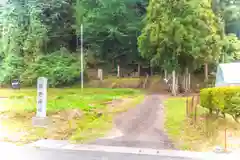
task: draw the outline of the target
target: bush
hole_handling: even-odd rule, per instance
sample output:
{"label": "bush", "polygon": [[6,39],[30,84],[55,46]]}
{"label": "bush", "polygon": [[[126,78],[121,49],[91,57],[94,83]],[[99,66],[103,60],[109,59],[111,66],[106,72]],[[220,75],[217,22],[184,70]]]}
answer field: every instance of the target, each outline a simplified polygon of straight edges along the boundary
{"label": "bush", "polygon": [[205,108],[209,109],[210,113],[216,112],[217,114],[220,112],[224,114],[230,114],[236,121],[240,116],[240,87],[215,87],[217,88],[212,88],[202,89],[200,92],[201,106],[205,107]]}
{"label": "bush", "polygon": [[2,85],[5,84],[10,84],[11,80],[14,79],[18,79],[23,71],[24,71],[25,67],[24,63],[24,59],[18,55],[8,54],[1,63],[0,74],[0,82]]}
{"label": "bush", "polygon": [[25,72],[20,76],[21,82],[25,85],[35,85],[38,77],[39,77],[43,76],[48,78],[48,82],[49,86],[53,87],[72,84],[80,78],[80,61],[73,55],[66,50],[64,49],[60,49],[62,50],[46,55],[42,55],[36,58],[35,62],[29,64]]}

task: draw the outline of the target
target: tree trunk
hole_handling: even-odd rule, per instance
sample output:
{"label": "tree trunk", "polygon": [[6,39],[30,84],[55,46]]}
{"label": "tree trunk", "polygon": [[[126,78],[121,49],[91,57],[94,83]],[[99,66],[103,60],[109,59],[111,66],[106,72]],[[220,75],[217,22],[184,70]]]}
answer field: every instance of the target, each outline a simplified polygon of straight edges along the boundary
{"label": "tree trunk", "polygon": [[164,79],[167,79],[167,71],[168,70],[164,69]]}
{"label": "tree trunk", "polygon": [[186,78],[188,78],[188,82],[187,87],[188,85],[188,91],[191,90],[191,75],[192,74],[188,73],[188,77]]}
{"label": "tree trunk", "polygon": [[179,92],[179,76],[176,72],[176,77],[175,88],[176,96]]}
{"label": "tree trunk", "polygon": [[176,96],[176,74],[174,69],[172,72],[172,95],[175,96]]}
{"label": "tree trunk", "polygon": [[184,79],[185,80],[184,83],[184,91],[187,92],[188,92],[189,88],[189,84],[188,86],[189,83],[188,80],[189,82],[188,73],[189,75],[188,71],[189,73],[188,68],[185,68]]}
{"label": "tree trunk", "polygon": [[115,69],[115,63],[113,59],[112,61],[112,71],[116,70]]}
{"label": "tree trunk", "polygon": [[149,76],[150,75],[146,74],[146,78],[143,85],[143,88],[147,88],[146,87],[148,80]]}
{"label": "tree trunk", "polygon": [[191,74],[189,72],[188,67],[187,69],[186,67],[184,76],[185,82],[185,89],[184,87],[185,91],[185,92],[189,92],[189,91],[191,88]]}
{"label": "tree trunk", "polygon": [[186,77],[184,72],[182,83],[182,86],[184,90],[185,93],[186,91]]}
{"label": "tree trunk", "polygon": [[204,81],[207,82],[208,80],[208,64],[206,62],[204,65],[204,71],[205,77]]}
{"label": "tree trunk", "polygon": [[141,68],[140,64],[138,64],[138,77],[140,77],[140,74]]}

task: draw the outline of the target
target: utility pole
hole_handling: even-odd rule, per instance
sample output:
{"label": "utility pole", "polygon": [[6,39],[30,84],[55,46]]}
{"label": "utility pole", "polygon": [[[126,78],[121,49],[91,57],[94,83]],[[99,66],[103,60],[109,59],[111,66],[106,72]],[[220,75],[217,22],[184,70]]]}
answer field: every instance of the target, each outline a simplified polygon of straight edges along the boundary
{"label": "utility pole", "polygon": [[[75,12],[77,28],[76,28],[77,44],[76,42],[77,47],[77,51],[78,51],[79,41],[79,33],[80,35],[80,41],[81,45],[80,52],[80,60],[81,66],[80,65],[81,72],[80,70],[81,85],[81,89],[83,89],[84,85],[83,87],[84,81],[83,83],[84,79],[84,66],[83,62],[84,63],[83,46],[83,10],[80,8],[82,7],[80,1],[81,0],[76,0],[76,5]],[[80,34],[79,31],[79,26],[80,28]]]}
{"label": "utility pole", "polygon": [[83,62],[84,64],[83,59],[83,24],[81,24],[81,89],[83,89],[83,85],[84,77],[83,78],[84,74],[82,73],[84,73],[84,69]]}

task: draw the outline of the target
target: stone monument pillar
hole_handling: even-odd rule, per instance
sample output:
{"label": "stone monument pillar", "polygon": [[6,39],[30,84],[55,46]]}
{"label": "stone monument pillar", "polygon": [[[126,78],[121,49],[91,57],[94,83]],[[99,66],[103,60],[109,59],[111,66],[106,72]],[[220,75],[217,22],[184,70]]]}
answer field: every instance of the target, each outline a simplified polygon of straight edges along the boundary
{"label": "stone monument pillar", "polygon": [[46,112],[47,112],[47,86],[48,88],[47,82],[47,78],[43,77],[39,77],[37,81],[37,112],[35,117],[33,117],[33,124],[34,126],[45,127],[48,125],[48,120]]}

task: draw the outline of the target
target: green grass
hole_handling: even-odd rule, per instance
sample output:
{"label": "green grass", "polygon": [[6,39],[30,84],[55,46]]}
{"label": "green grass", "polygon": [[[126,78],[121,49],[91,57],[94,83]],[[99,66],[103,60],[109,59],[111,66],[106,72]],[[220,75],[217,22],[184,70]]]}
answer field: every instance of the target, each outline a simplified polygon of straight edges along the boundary
{"label": "green grass", "polygon": [[141,102],[144,98],[144,96],[142,95],[138,95],[130,100],[117,106],[116,106],[112,109],[107,108],[105,111],[106,111],[104,115],[99,117],[95,114],[87,114],[82,120],[78,122],[78,128],[70,138],[73,142],[83,142],[92,140],[97,138],[98,137],[103,137],[107,132],[107,131],[111,129],[113,124],[112,122],[114,115],[118,114],[116,113],[127,111],[130,107],[134,107]]}
{"label": "green grass", "polygon": [[[102,136],[111,128],[114,115],[120,112],[125,111],[131,107],[136,106],[144,97],[142,91],[131,89],[116,89],[94,88],[85,88],[83,91],[79,88],[52,89],[51,87],[48,91],[48,99],[47,108],[48,116],[53,120],[53,125],[46,129],[33,127],[31,119],[35,114],[36,110],[36,89],[24,89],[18,90],[4,89],[0,89],[0,96],[9,98],[0,100],[0,114],[8,117],[8,119],[2,119],[0,122],[4,129],[11,133],[25,132],[26,134],[17,141],[20,143],[25,143],[44,138],[57,139],[67,139],[78,142],[82,142],[92,140]],[[59,116],[63,110],[68,110],[71,109],[78,109],[83,112],[83,116],[79,119],[63,120],[53,118],[55,115]],[[112,100],[119,99],[126,99],[126,98],[131,100],[110,108],[108,105]],[[102,112],[102,115],[98,116],[98,112]]]}
{"label": "green grass", "polygon": [[[79,88],[75,89],[71,89],[48,89],[48,95],[47,112],[56,112],[65,109],[77,108],[83,110],[87,110],[91,109],[104,107],[103,103],[109,101],[125,97],[133,96],[140,93],[140,91],[131,89],[109,89],[91,88],[87,88],[82,91]],[[36,89],[24,89],[18,90],[0,89],[0,96],[4,96],[10,98],[4,100],[4,109],[13,112],[18,112],[27,111],[31,112],[36,111]]]}
{"label": "green grass", "polygon": [[93,140],[99,137],[103,137],[107,132],[109,130],[112,128],[112,123],[113,115],[109,114],[105,114],[99,117],[95,114],[87,114],[81,119],[82,120],[77,122],[77,128],[70,137],[70,140],[73,142],[84,142]]}
{"label": "green grass", "polygon": [[206,143],[202,143],[202,140],[203,141],[207,142],[208,140],[206,136],[205,135],[205,130],[204,126],[205,122],[201,120],[201,115],[205,114],[205,109],[199,106],[198,105],[197,112],[197,122],[193,124],[193,119],[187,118],[186,113],[186,98],[172,98],[165,101],[165,114],[166,112],[165,120],[165,128],[170,138],[174,142],[176,147],[180,149],[187,150],[201,151],[205,149],[206,147]]}
{"label": "green grass", "polygon": [[170,99],[165,102],[166,109],[165,114],[166,112],[165,119],[165,126],[169,135],[175,139],[176,138],[180,135],[183,127],[184,127],[185,123],[186,112],[185,107],[185,99],[183,98],[173,98],[175,99]]}
{"label": "green grass", "polygon": [[[204,131],[204,124],[201,120],[197,120],[198,123],[194,124],[193,124],[191,120],[186,117],[186,98],[171,98],[173,99],[168,99],[165,103],[165,114],[166,112],[165,121],[165,128],[170,138],[174,142],[176,147],[180,149],[187,150],[203,151],[200,149],[205,149],[205,145],[204,147],[202,141],[206,141],[206,139]],[[198,106],[197,114],[198,112],[198,116],[203,114],[206,111],[202,108]]]}
{"label": "green grass", "polygon": [[126,77],[128,78],[124,77],[119,78],[115,77],[106,77],[102,80],[104,81],[94,80],[92,80],[86,84],[87,86],[91,87],[95,87],[118,88],[139,88],[140,84],[143,82],[144,78],[145,77]]}

